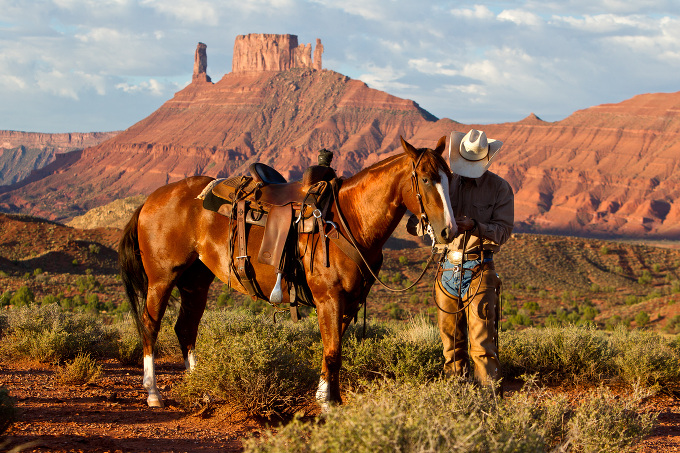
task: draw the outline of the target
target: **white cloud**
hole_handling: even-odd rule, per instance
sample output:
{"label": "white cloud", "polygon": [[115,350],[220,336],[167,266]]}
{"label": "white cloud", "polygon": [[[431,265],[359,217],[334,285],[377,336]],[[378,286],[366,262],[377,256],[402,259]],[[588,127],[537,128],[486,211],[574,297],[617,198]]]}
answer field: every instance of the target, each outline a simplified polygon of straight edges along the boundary
{"label": "white cloud", "polygon": [[441,62],[436,62],[432,61],[427,58],[413,58],[408,60],[408,66],[423,74],[454,76],[460,75],[460,71],[455,69],[450,69],[447,67],[452,65],[451,61]]}
{"label": "white cloud", "polygon": [[413,88],[413,86],[402,82],[397,81],[404,75],[404,72],[400,70],[396,70],[391,67],[378,67],[370,65],[369,72],[359,76],[359,79],[366,83],[369,87],[388,92],[405,90]]}
{"label": "white cloud", "polygon": [[135,84],[124,82],[116,84],[115,88],[123,91],[127,93],[137,93],[146,92],[154,96],[160,96],[167,95],[169,90],[162,83],[155,79],[152,78]]}
{"label": "white cloud", "polygon": [[498,19],[502,21],[507,21],[515,23],[516,25],[525,26],[536,27],[542,24],[543,20],[537,15],[527,11],[515,9],[513,10],[504,10],[498,15]]}
{"label": "white cloud", "polygon": [[495,18],[495,14],[487,7],[483,5],[475,5],[471,8],[463,8],[453,9],[449,12],[455,17],[458,17],[467,19],[490,20]]}

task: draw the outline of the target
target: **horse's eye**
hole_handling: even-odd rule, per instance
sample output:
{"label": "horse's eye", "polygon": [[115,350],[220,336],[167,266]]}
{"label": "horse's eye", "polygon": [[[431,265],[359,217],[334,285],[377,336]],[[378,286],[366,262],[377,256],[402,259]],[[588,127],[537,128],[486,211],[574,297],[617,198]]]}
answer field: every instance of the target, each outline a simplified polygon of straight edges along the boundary
{"label": "horse's eye", "polygon": [[423,176],[422,181],[425,184],[429,184],[429,179],[424,177]]}

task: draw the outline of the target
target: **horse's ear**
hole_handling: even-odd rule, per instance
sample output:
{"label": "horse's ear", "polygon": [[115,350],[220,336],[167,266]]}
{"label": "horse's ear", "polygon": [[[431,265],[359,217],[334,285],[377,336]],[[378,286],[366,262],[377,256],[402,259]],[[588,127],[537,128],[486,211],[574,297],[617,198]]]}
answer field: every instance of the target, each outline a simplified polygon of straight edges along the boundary
{"label": "horse's ear", "polygon": [[403,148],[407,155],[409,155],[412,159],[417,160],[417,159],[419,155],[418,150],[417,150],[410,144],[404,140],[402,136],[400,136],[401,143]]}
{"label": "horse's ear", "polygon": [[446,147],[446,136],[442,136],[439,140],[434,150],[435,153],[442,155],[442,154]]}

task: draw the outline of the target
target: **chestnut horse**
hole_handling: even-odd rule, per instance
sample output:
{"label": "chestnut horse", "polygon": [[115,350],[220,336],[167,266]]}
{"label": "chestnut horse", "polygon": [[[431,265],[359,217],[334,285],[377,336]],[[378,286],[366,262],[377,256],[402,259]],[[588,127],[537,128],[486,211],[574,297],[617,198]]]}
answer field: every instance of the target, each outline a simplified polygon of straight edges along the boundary
{"label": "chestnut horse", "polygon": [[[177,286],[181,299],[181,309],[174,329],[179,341],[187,370],[191,371],[195,365],[194,349],[198,326],[206,305],[208,290],[215,277],[241,292],[248,293],[237,279],[232,267],[238,246],[229,257],[230,220],[226,217],[205,209],[197,197],[214,178],[195,176],[161,187],[151,194],[127,224],[119,248],[121,274],[143,344],[144,386],[148,392],[148,406],[163,407],[163,399],[156,385],[153,350],[172,289]],[[442,156],[446,139],[442,136],[434,150],[426,148],[416,149],[401,138],[404,152],[381,161],[344,180],[330,211],[334,219],[339,219],[338,209],[364,257],[377,276],[382,261],[382,247],[398,225],[407,210],[425,215],[438,242],[449,243],[456,231],[449,195],[450,168]],[[341,363],[341,338],[351,320],[365,301],[373,281],[364,277],[358,264],[350,259],[332,242],[328,243],[326,264],[321,253],[311,254],[302,233],[297,241],[307,284],[316,307],[323,346],[322,370],[316,397],[322,408],[341,401],[339,378]],[[254,278],[264,294],[270,294],[276,280],[276,268],[251,260]],[[265,228],[250,226],[247,242],[248,255],[257,256]],[[347,238],[349,233],[342,226],[338,226],[340,233]],[[285,290],[283,302],[290,302]]]}

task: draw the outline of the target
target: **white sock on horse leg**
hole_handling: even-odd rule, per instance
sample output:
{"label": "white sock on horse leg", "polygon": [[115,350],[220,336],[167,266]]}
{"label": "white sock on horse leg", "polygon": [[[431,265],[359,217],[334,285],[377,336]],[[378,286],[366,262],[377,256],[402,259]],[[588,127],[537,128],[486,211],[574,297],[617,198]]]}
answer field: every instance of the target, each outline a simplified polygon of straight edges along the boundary
{"label": "white sock on horse leg", "polygon": [[143,386],[148,392],[147,404],[151,407],[164,407],[163,400],[161,395],[157,387],[155,374],[154,361],[154,355],[145,355],[143,359],[144,371]]}
{"label": "white sock on horse leg", "polygon": [[187,357],[185,360],[185,369],[190,372],[193,371],[196,365],[196,361],[195,356],[194,349],[189,349],[187,353]]}
{"label": "white sock on horse leg", "polygon": [[277,280],[275,285],[270,295],[270,302],[276,304],[281,303],[282,299],[282,289],[281,284],[282,278],[282,274],[281,272],[277,272]]}
{"label": "white sock on horse leg", "polygon": [[321,406],[322,413],[327,411],[329,407],[328,396],[328,384],[323,377],[320,377],[319,383],[315,397],[317,402]]}

